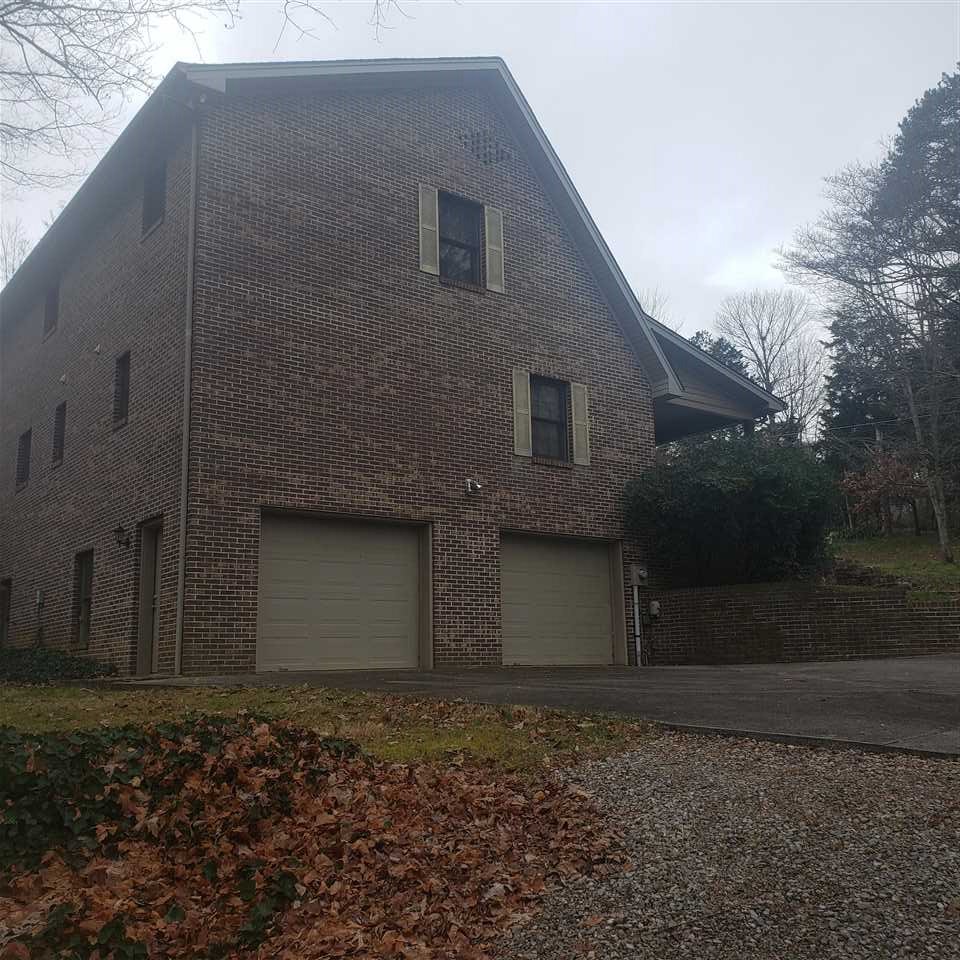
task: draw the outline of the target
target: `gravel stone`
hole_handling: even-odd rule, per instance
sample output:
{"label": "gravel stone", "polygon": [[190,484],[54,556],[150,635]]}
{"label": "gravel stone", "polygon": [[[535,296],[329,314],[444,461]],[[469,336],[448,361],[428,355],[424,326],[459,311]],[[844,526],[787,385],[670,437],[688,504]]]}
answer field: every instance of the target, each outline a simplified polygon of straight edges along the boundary
{"label": "gravel stone", "polygon": [[622,832],[633,863],[628,872],[597,880],[580,880],[548,895],[534,919],[513,928],[496,946],[495,957],[521,960],[721,958],[733,960],[837,960],[913,958],[960,959],[960,761],[927,759],[897,754],[881,755],[667,733],[637,751],[567,771],[562,776],[590,793]]}

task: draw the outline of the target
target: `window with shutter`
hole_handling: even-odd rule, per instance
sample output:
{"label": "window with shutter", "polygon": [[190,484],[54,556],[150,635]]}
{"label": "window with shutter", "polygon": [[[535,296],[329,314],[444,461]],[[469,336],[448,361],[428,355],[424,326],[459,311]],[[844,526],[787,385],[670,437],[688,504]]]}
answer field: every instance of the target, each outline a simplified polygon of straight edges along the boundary
{"label": "window with shutter", "polygon": [[589,417],[586,386],[555,378],[530,374],[524,370],[514,369],[513,377],[515,454],[589,466],[590,460]]}

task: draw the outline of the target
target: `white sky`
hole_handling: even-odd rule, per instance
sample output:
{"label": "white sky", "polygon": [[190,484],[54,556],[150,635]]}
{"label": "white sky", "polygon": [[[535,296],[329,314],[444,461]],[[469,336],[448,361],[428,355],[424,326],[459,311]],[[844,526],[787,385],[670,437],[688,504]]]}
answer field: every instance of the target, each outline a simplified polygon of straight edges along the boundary
{"label": "white sky", "polygon": [[[275,50],[282,4],[276,0],[241,0],[245,19],[230,31],[211,21],[202,29],[199,58],[194,43],[166,28],[158,32],[157,74],[162,75],[177,59],[209,61],[479,55],[500,55],[506,60],[635,290],[658,288],[669,297],[668,313],[687,335],[710,325],[721,298],[734,290],[784,282],[773,266],[773,250],[822,208],[822,178],[852,161],[875,159],[910,105],[960,60],[960,0],[937,2],[784,3],[500,2],[493,0],[408,0],[378,41],[369,23],[370,0],[331,0],[324,7],[336,25],[315,21],[315,38],[298,38],[290,30]],[[42,219],[60,208],[72,192],[34,191],[4,197],[2,216],[19,216],[34,239],[42,232]]]}

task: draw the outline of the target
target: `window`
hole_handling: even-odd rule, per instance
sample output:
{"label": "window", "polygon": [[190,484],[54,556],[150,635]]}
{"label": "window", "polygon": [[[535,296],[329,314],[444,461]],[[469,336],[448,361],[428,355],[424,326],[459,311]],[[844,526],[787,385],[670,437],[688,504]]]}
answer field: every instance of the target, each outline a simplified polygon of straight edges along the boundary
{"label": "window", "polygon": [[66,414],[66,402],[63,402],[56,407],[54,421],[52,462],[55,466],[62,463],[64,454]]}
{"label": "window", "polygon": [[535,376],[530,376],[530,389],[532,436],[532,452],[534,456],[563,460],[569,459],[568,447],[569,419],[569,395],[568,384],[564,381]]}
{"label": "window", "polygon": [[12,580],[8,578],[0,581],[0,647],[5,646],[9,638],[10,616],[12,588]]}
{"label": "window", "polygon": [[161,160],[150,167],[145,175],[144,180],[142,222],[142,232],[145,234],[163,220],[165,213],[166,189],[166,160]]}
{"label": "window", "polygon": [[479,204],[440,191],[438,195],[439,217],[439,251],[440,277],[480,286],[481,282],[481,262],[483,207]]}
{"label": "window", "polygon": [[44,321],[43,334],[45,338],[57,328],[59,312],[59,282],[52,285],[47,291],[44,306]]}
{"label": "window", "polygon": [[79,647],[84,648],[89,646],[92,606],[93,560],[94,556],[92,549],[77,554],[75,560],[74,607],[75,641]]}
{"label": "window", "polygon": [[30,472],[32,429],[29,429],[20,435],[18,442],[17,458],[16,465],[16,486],[18,489],[23,487],[28,483]]}
{"label": "window", "polygon": [[130,380],[130,353],[127,352],[116,358],[115,371],[113,420],[115,428],[122,426],[127,423],[129,402]]}

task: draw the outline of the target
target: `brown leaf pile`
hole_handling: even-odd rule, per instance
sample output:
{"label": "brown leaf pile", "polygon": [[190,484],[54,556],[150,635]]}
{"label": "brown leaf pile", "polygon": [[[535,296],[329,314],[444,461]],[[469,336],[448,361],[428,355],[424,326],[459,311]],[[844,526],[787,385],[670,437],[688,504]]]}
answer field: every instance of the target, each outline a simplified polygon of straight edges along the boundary
{"label": "brown leaf pile", "polygon": [[[71,911],[57,934],[60,946],[79,936],[95,960],[131,955],[111,943],[142,944],[148,957],[331,958],[335,957],[484,958],[490,940],[531,910],[546,887],[563,879],[618,870],[624,861],[618,842],[582,794],[552,782],[536,784],[487,769],[379,763],[329,754],[321,738],[283,724],[246,724],[217,751],[203,756],[184,777],[176,775],[176,754],[200,749],[190,742],[145,756],[144,775],[119,788],[122,818],[98,825],[95,850],[79,861],[60,850],[49,851],[36,871],[11,874],[0,886],[0,958],[25,956],[25,944],[32,943],[31,954],[56,954],[49,935],[51,910]],[[148,793],[143,785],[163,783],[170,765],[170,789]]]}

